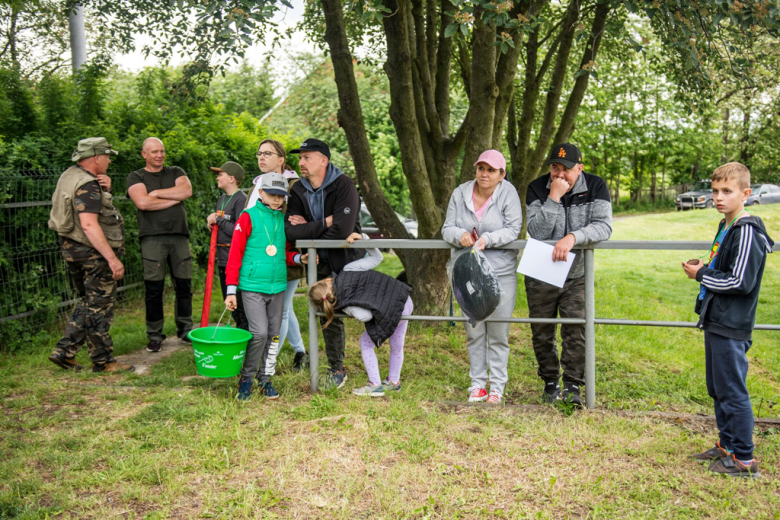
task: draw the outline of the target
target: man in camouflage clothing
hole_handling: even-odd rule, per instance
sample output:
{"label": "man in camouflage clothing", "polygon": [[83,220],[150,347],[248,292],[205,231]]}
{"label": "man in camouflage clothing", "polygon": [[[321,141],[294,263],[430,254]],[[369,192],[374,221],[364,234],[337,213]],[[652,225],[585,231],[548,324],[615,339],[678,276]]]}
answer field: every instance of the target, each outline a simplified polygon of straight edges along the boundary
{"label": "man in camouflage clothing", "polygon": [[123,219],[113,204],[111,193],[111,179],[105,174],[113,156],[118,154],[104,138],[89,138],[80,141],[71,158],[78,163],[66,170],[59,179],[53,196],[49,227],[58,233],[62,254],[79,297],[61,338],[48,360],[65,369],[82,370],[74,357],[83,343],[87,342],[93,372],[134,371],[134,366],[121,364],[113,356],[113,343],[109,330],[113,319],[118,280],[124,276],[124,267],[118,257],[123,255],[125,235]]}
{"label": "man in camouflage clothing", "polygon": [[[611,235],[612,209],[608,187],[602,178],[583,171],[581,151],[574,145],[566,143],[554,146],[549,157],[550,174],[540,177],[529,184],[527,192],[527,230],[530,237],[539,240],[556,240],[552,261],[565,261],[571,248],[609,239]],[[532,324],[532,342],[539,368],[538,374],[545,384],[543,397],[549,404],[561,399],[579,406],[584,405],[579,391],[584,384],[585,358],[584,325],[561,325],[562,346],[559,360],[556,344],[556,324]],[[585,308],[583,254],[577,254],[562,289],[529,277],[524,277],[530,318],[556,318],[559,312],[562,318],[584,318]],[[559,384],[561,369],[563,373],[563,394]]]}

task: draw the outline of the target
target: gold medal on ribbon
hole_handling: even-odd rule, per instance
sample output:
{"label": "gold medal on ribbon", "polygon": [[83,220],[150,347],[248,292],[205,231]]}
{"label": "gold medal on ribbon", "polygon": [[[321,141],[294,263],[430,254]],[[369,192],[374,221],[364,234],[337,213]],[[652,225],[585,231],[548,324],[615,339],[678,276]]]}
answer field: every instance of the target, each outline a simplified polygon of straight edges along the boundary
{"label": "gold medal on ribbon", "polygon": [[277,250],[276,246],[272,245],[268,245],[266,249],[266,253],[270,256],[272,257],[276,255],[277,254]]}

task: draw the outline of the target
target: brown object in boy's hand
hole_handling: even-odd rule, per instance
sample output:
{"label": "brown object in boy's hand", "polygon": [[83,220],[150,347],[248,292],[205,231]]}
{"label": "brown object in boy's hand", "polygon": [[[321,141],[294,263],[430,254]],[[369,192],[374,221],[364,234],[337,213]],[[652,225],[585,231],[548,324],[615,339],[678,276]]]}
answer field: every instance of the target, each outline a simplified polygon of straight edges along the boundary
{"label": "brown object in boy's hand", "polygon": [[691,259],[687,261],[688,266],[689,265],[697,265],[701,262],[700,261],[699,259]]}

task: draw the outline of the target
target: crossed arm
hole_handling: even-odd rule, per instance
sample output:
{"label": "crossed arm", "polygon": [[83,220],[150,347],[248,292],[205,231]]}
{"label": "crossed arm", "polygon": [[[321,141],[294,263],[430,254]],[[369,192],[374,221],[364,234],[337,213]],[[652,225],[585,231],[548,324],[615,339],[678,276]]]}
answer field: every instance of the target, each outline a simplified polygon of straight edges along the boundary
{"label": "crossed arm", "polygon": [[176,179],[174,187],[164,189],[154,190],[148,193],[146,187],[143,183],[139,183],[128,188],[128,195],[140,210],[153,211],[165,209],[177,204],[192,196],[192,186],[189,180],[186,176],[181,176]]}

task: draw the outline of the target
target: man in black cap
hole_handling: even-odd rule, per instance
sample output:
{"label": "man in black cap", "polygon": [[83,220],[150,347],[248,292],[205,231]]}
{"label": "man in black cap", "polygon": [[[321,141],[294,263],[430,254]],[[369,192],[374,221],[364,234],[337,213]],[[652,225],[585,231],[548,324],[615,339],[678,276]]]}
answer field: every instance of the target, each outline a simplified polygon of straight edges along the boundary
{"label": "man in black cap", "polygon": [[[355,183],[330,162],[330,151],[328,145],[320,140],[309,138],[304,141],[299,148],[289,151],[300,154],[301,181],[294,184],[291,190],[286,214],[285,231],[289,241],[316,239],[344,240],[353,232],[362,233],[359,221],[360,199]],[[323,332],[330,373],[329,383],[340,388],[347,379],[343,363],[345,338],[343,319],[335,318]],[[318,251],[319,263],[317,267],[318,279],[330,278],[333,273],[340,273],[346,264],[364,256],[365,249],[323,249]]]}
{"label": "man in black cap", "polygon": [[[527,192],[527,230],[530,237],[539,240],[556,240],[552,261],[565,261],[571,249],[576,246],[607,240],[611,234],[612,207],[608,187],[601,177],[583,172],[582,155],[577,146],[567,143],[553,146],[549,159],[550,173],[530,182]],[[532,324],[533,346],[539,367],[538,374],[545,383],[543,398],[550,404],[560,399],[583,406],[580,390],[584,384],[585,356],[584,325],[561,325],[562,349],[559,361],[556,343],[556,324]],[[578,253],[562,289],[529,277],[524,277],[530,318],[556,318],[559,312],[562,318],[584,318],[584,256]],[[563,372],[563,396],[559,384],[561,368]]]}

